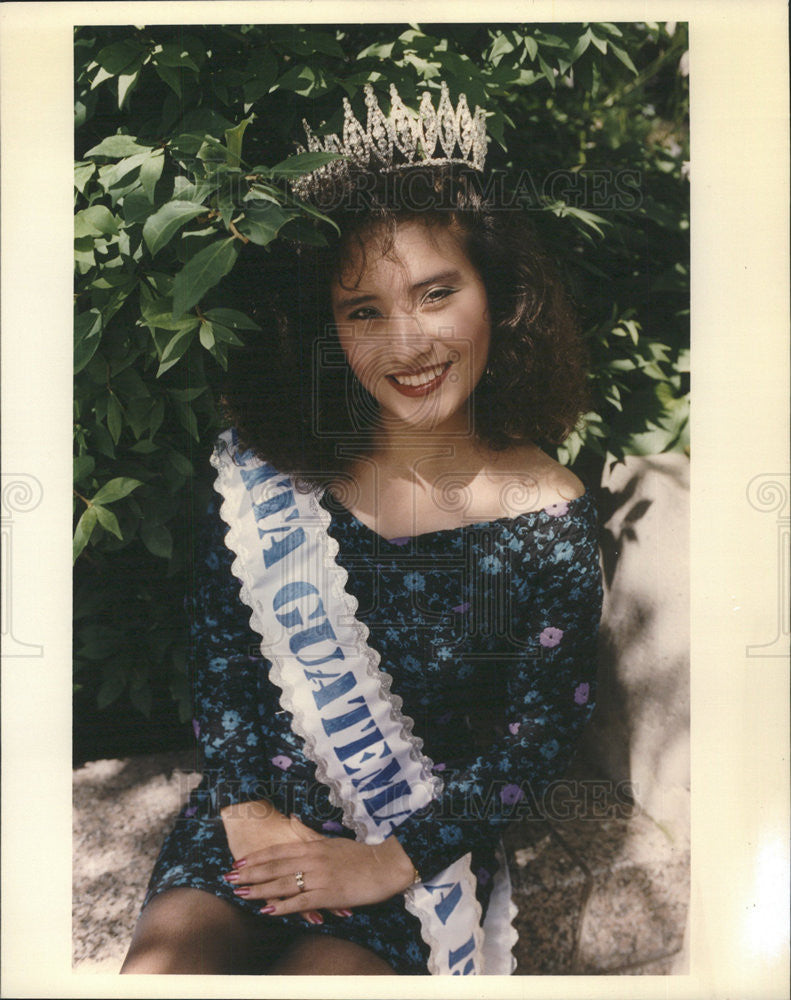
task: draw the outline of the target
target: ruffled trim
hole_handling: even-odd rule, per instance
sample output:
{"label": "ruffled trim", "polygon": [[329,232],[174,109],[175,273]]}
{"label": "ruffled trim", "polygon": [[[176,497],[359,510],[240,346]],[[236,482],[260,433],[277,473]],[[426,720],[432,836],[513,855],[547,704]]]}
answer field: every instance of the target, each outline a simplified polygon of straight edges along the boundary
{"label": "ruffled trim", "polygon": [[[475,922],[473,933],[475,944],[475,953],[483,965],[482,957],[484,938],[482,922],[482,908],[477,896],[477,880],[471,870],[471,855],[467,854],[453,864],[445,872],[453,872],[452,877],[462,882],[472,905]],[[441,942],[431,931],[429,921],[421,919],[422,907],[417,899],[418,887],[410,887],[404,894],[404,903],[406,910],[420,921],[421,934],[430,951],[428,966],[430,975],[444,974],[436,958],[441,949]]]}
{"label": "ruffled trim", "polygon": [[[338,542],[327,532],[332,516],[318,502],[320,497],[313,493],[307,496],[311,515],[323,529],[319,534],[324,568],[331,571],[331,594],[346,614],[348,626],[353,630],[358,654],[364,658],[366,674],[377,683],[377,697],[387,704],[391,720],[399,727],[399,734],[407,745],[409,758],[420,766],[420,780],[429,788],[432,800],[441,796],[444,785],[441,778],[432,772],[433,762],[422,753],[423,740],[413,734],[414,720],[401,712],[403,700],[391,691],[392,676],[380,667],[380,654],[368,644],[369,629],[355,617],[360,602],[346,588],[349,573],[337,562]],[[226,462],[234,462],[235,449],[222,434],[211,457],[211,463],[218,473],[213,487],[222,496],[220,515],[229,528],[224,543],[235,556],[231,569],[241,584],[240,598],[251,610],[250,625],[262,638],[262,647],[267,644],[267,633],[258,607],[252,596],[252,585],[245,566],[253,565],[250,551],[246,548],[234,526],[234,517],[229,508],[227,498],[233,473]],[[284,668],[281,660],[269,650],[261,649],[273,665],[269,676],[281,690],[280,705],[292,715],[292,729],[303,739],[305,755],[315,764],[317,778],[328,787],[330,800],[343,814],[342,823],[353,831],[358,840],[366,840],[370,832],[364,824],[356,819],[351,801],[344,798],[339,783],[327,773],[327,766],[317,747],[315,739],[306,726],[303,714],[294,707],[294,687],[283,679]]]}

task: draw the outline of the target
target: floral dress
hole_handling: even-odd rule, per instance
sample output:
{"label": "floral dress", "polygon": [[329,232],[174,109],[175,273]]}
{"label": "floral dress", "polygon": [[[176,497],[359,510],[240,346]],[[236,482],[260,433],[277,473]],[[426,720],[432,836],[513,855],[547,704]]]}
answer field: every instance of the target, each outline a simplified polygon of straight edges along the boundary
{"label": "floral dress", "polygon": [[[443,779],[443,794],[397,827],[396,836],[425,881],[470,851],[480,901],[485,912],[497,863],[494,854],[505,823],[539,813],[542,794],[564,771],[594,702],[595,649],[601,602],[595,507],[589,494],[535,512],[385,541],[326,494],[320,502],[331,512],[330,532],[339,543],[338,561],[349,572],[348,587],[360,602],[356,616],[370,628],[369,641],[378,651],[428,756]],[[324,912],[324,924],[310,926],[301,917],[259,915],[260,902],[237,898],[222,877],[232,863],[219,811],[226,804],[267,797],[283,814],[298,813],[303,823],[328,836],[351,836],[291,727],[249,622],[250,610],[239,601],[239,584],[231,572],[232,554],[223,543],[225,529],[213,500],[198,550],[193,598],[192,659],[196,713],[194,728],[203,752],[203,779],[178,817],[159,854],[144,902],[172,887],[188,886],[206,890],[257,916],[264,926],[291,924],[302,933],[335,935],[365,945],[386,960],[397,974],[427,974],[428,948],[421,937],[419,920],[407,912],[400,895],[380,904],[356,907],[348,919]]]}

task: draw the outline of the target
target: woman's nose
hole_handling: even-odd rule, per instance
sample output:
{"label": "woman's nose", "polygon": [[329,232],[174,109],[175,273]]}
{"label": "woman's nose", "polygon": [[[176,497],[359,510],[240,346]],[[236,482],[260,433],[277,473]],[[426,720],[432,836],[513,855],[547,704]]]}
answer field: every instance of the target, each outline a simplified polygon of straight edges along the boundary
{"label": "woman's nose", "polygon": [[425,345],[431,339],[425,327],[414,314],[403,311],[395,311],[383,318],[384,329],[382,331],[390,345],[411,348],[410,353],[413,353],[414,348]]}

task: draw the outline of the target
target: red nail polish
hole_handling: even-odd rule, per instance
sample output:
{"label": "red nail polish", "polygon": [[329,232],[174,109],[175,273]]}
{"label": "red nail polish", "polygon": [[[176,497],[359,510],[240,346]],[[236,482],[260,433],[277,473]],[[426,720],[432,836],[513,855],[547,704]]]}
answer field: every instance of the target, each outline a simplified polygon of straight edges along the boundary
{"label": "red nail polish", "polygon": [[246,859],[242,858],[244,859],[235,860],[232,866],[233,869],[239,869],[246,864]]}
{"label": "red nail polish", "polygon": [[231,882],[237,881],[239,878],[239,874],[236,872],[231,872],[223,875],[223,877],[226,881]]}
{"label": "red nail polish", "polygon": [[352,911],[351,911],[347,909],[341,909],[337,911],[338,915],[345,917],[349,917],[352,916]]}
{"label": "red nail polish", "polygon": [[271,904],[260,909],[261,914],[271,914],[275,912],[275,907]]}
{"label": "red nail polish", "polygon": [[238,896],[243,897],[249,895],[250,891],[250,887],[240,887],[233,890],[234,894]]}
{"label": "red nail polish", "polygon": [[310,911],[305,915],[307,920],[312,924],[318,925],[324,923],[323,918],[318,912],[314,911]]}

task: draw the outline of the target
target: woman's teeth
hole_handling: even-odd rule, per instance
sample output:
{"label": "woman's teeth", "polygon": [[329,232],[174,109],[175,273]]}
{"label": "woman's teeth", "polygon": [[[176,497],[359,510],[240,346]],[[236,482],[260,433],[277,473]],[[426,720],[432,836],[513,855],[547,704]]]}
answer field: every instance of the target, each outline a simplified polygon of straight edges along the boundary
{"label": "woman's teeth", "polygon": [[446,365],[438,365],[414,375],[404,374],[395,374],[391,376],[398,384],[413,387],[419,387],[427,384],[440,376],[445,370]]}

